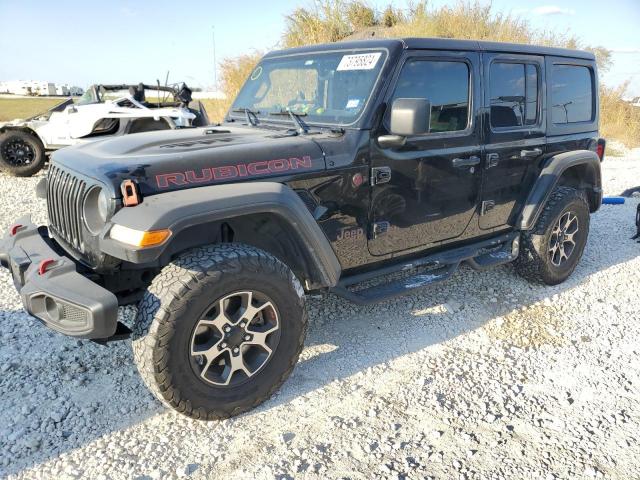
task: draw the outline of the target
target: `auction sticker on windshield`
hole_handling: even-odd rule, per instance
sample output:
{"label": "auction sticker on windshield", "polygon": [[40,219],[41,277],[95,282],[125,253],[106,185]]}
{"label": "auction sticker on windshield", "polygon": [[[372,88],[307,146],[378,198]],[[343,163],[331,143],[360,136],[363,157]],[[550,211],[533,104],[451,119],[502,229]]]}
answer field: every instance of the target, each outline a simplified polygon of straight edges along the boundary
{"label": "auction sticker on windshield", "polygon": [[337,71],[362,70],[370,70],[375,67],[381,55],[381,52],[377,52],[373,53],[348,55],[343,56],[337,68]]}

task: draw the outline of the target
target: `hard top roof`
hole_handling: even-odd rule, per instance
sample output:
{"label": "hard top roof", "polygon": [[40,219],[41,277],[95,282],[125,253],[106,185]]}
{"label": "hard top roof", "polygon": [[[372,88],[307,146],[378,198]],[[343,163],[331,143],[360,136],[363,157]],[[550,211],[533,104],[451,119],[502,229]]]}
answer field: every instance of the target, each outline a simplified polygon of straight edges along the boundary
{"label": "hard top roof", "polygon": [[568,57],[590,60],[595,60],[593,53],[581,50],[577,50],[521,44],[471,40],[448,39],[442,38],[405,38],[401,39],[376,39],[349,41],[314,45],[270,52],[265,57],[296,53],[308,53],[331,50],[344,50],[370,48],[396,48],[400,46],[405,49],[447,50],[514,53]]}

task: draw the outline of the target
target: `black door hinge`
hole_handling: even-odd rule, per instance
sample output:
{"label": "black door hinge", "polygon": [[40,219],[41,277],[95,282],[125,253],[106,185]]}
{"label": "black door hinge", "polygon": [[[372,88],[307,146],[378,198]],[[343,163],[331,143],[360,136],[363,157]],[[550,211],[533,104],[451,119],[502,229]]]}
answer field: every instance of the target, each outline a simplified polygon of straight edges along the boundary
{"label": "black door hinge", "polygon": [[491,200],[486,200],[488,201],[483,201],[481,207],[481,216],[486,214],[490,211],[495,207],[495,201]]}
{"label": "black door hinge", "polygon": [[487,153],[486,156],[486,160],[485,169],[489,169],[498,165],[499,161],[499,154],[497,153]]}
{"label": "black door hinge", "polygon": [[371,186],[390,182],[391,176],[391,167],[376,167],[372,168],[371,181]]}
{"label": "black door hinge", "polygon": [[382,222],[377,222],[373,224],[372,233],[372,235],[374,239],[388,232],[390,225],[391,224],[387,221],[380,221]]}

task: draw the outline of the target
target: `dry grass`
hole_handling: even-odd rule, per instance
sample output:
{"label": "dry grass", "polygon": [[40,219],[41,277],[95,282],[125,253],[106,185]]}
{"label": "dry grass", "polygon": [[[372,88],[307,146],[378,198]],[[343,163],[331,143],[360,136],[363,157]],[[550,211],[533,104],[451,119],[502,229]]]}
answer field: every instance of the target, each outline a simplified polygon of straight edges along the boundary
{"label": "dry grass", "polygon": [[618,140],[630,148],[640,147],[640,109],[623,100],[626,88],[626,84],[616,88],[610,88],[603,85],[600,88],[600,131],[602,136],[606,138]]}
{"label": "dry grass", "polygon": [[18,97],[14,98],[0,97],[0,122],[4,122],[16,119],[22,119],[30,117],[45,111],[64,101],[65,98],[56,97],[48,98],[28,98]]}
{"label": "dry grass", "polygon": [[240,89],[263,55],[263,52],[255,52],[224,60],[220,66],[221,72],[221,79],[222,91],[226,94],[226,99],[222,100],[208,100],[204,101],[210,120],[214,122],[218,122],[222,121],[232,102],[237,95]]}
{"label": "dry grass", "polygon": [[352,5],[356,5],[356,2],[341,0],[333,0],[329,1],[316,1],[312,8],[299,7],[286,17],[286,29],[283,35],[283,45],[288,48],[302,45],[332,42],[341,40],[356,30],[351,24],[348,17],[348,11]]}
{"label": "dry grass", "polygon": [[229,100],[225,99],[199,99],[204,105],[208,115],[211,122],[216,123],[220,123],[223,119],[229,107]]}
{"label": "dry grass", "polygon": [[405,12],[390,5],[381,12],[376,11],[360,0],[316,0],[310,8],[298,8],[286,17],[286,28],[283,34],[283,43],[285,47],[294,47],[303,45],[341,41],[370,28],[379,37],[434,37],[485,40],[574,48],[581,48],[593,51],[598,58],[598,64],[603,71],[610,67],[610,52],[602,47],[592,47],[584,44],[575,36],[560,32],[536,29],[523,17],[515,14],[495,12],[491,4],[479,1],[461,0],[451,6],[447,5],[432,9],[426,1],[413,2]]}

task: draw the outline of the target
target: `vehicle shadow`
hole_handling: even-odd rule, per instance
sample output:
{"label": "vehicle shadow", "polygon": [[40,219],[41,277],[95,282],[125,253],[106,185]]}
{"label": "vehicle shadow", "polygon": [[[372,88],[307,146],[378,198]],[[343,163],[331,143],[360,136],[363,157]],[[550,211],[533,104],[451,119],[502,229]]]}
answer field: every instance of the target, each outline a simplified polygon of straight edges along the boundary
{"label": "vehicle shadow", "polygon": [[[516,273],[512,264],[480,272],[464,266],[448,281],[428,287],[418,293],[373,306],[358,307],[336,297],[327,309],[323,300],[311,300],[310,305],[312,313],[307,343],[307,356],[303,356],[290,380],[284,385],[277,399],[268,402],[260,409],[269,409],[337,380],[351,376],[371,367],[392,361],[396,358],[442,343],[483,326],[495,318],[507,316],[516,310],[542,302],[577,287],[599,272],[638,257],[640,250],[628,235],[633,227],[620,232],[622,248],[609,250],[606,258],[589,255],[593,248],[587,247],[584,257],[574,273],[565,283],[553,287],[531,284]],[[509,332],[514,336],[512,344],[507,336],[501,336],[508,346],[514,345],[521,348],[537,348],[541,339],[525,337],[535,334],[535,329],[521,332]],[[602,238],[592,237],[590,243],[606,241],[617,245],[617,240],[610,235]]]}
{"label": "vehicle shadow", "polygon": [[[450,280],[430,287],[418,293],[369,307],[359,307],[339,298],[309,299],[310,323],[305,350],[293,374],[273,398],[234,421],[242,422],[242,418],[262,414],[333,382],[455,338],[482,327],[496,317],[507,315],[515,309],[534,304],[576,287],[602,271],[633,259],[640,254],[636,243],[627,239],[633,231],[629,223],[613,233],[607,228],[593,229],[583,259],[569,281],[554,287],[531,285],[516,275],[511,265],[477,273],[464,266]],[[3,408],[0,412],[0,451],[10,458],[0,459],[0,476],[10,475],[55,459],[65,453],[98,443],[101,437],[143,422],[151,429],[158,429],[166,410],[154,400],[143,384],[134,366],[129,342],[118,342],[105,347],[86,341],[76,341],[62,337],[37,324],[20,309],[17,299],[13,299],[10,308],[0,312],[5,327],[2,345],[0,385],[4,397]],[[195,429],[194,435],[210,435],[218,428],[215,421],[210,427]],[[130,307],[121,309],[122,320],[131,321],[136,309]],[[619,248],[607,249],[605,256],[597,246],[602,242],[618,243]],[[0,281],[10,281],[3,271]]]}

